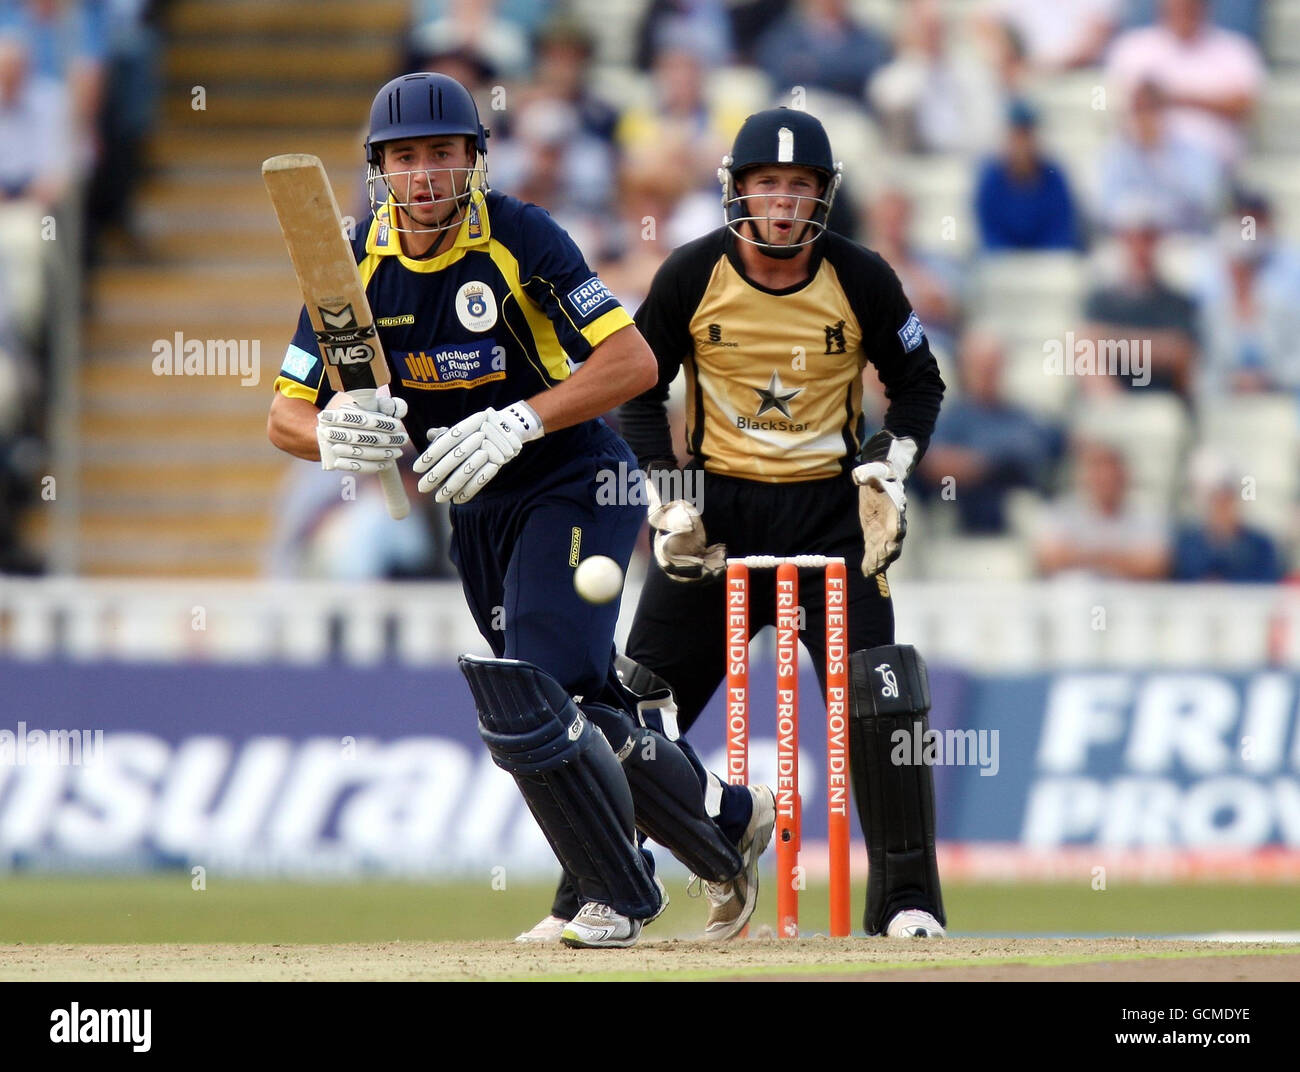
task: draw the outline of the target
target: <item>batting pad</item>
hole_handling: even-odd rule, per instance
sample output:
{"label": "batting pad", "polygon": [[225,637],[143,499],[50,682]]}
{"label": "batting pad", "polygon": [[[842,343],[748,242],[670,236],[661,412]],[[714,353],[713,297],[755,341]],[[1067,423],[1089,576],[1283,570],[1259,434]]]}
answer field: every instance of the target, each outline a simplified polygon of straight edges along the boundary
{"label": "batting pad", "polygon": [[534,665],[522,661],[462,656],[459,661],[478,708],[479,731],[497,765],[513,776],[529,808],[563,867],[575,880],[581,900],[609,905],[617,912],[634,919],[649,919],[660,909],[660,895],[644,859],[636,846],[633,799],[621,766],[602,732],[586,718],[556,680]]}
{"label": "batting pad", "polygon": [[945,927],[935,847],[935,803],[933,773],[929,764],[911,762],[916,750],[898,748],[898,741],[923,740],[928,729],[929,689],[925,664],[912,645],[889,645],[853,652],[849,658],[851,771],[861,826],[868,844],[868,894],[863,926],[869,935],[882,933],[895,913],[908,907],[928,911]]}

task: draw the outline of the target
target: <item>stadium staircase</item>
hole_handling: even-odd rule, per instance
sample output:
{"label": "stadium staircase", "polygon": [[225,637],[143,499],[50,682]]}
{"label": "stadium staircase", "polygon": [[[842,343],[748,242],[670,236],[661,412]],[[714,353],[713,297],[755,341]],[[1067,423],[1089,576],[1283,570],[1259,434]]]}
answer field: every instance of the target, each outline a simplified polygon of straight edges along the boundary
{"label": "stadium staircase", "polygon": [[[81,377],[81,573],[128,576],[249,576],[258,573],[273,518],[272,504],[286,472],[286,460],[266,441],[265,426],[271,388],[300,304],[291,268],[260,177],[260,161],[281,152],[311,152],[325,160],[344,214],[357,211],[362,120],[375,89],[396,70],[399,38],[410,10],[407,0],[184,0],[171,11],[162,108],[137,209],[148,253],[143,262],[105,265],[91,275]],[[256,386],[241,386],[239,377],[183,377],[154,375],[155,344],[180,332],[186,340],[235,339],[260,346],[260,379]]]}

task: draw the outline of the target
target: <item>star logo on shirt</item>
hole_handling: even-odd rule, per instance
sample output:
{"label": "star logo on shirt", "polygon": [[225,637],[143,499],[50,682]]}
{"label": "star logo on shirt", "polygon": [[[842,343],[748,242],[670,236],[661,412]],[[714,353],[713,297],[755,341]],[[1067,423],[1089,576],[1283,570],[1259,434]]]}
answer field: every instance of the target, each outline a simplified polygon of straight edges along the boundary
{"label": "star logo on shirt", "polygon": [[759,397],[759,405],[755,416],[761,416],[770,410],[777,409],[787,418],[793,418],[788,403],[804,389],[798,388],[785,392],[777,371],[773,370],[767,389],[751,388]]}

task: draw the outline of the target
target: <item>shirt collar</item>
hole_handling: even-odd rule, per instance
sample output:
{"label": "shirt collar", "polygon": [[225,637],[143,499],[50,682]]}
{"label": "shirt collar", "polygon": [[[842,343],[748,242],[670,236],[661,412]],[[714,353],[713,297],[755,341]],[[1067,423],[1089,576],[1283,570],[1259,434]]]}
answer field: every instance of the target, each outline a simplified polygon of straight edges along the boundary
{"label": "shirt collar", "polygon": [[[490,224],[484,191],[475,189],[471,194],[468,208],[451,246],[444,250],[444,254],[458,248],[484,247],[490,239]],[[389,200],[379,208],[371,222],[366,244],[366,253],[381,255],[402,255],[400,234],[389,225],[391,214],[395,212],[394,200],[390,194]]]}

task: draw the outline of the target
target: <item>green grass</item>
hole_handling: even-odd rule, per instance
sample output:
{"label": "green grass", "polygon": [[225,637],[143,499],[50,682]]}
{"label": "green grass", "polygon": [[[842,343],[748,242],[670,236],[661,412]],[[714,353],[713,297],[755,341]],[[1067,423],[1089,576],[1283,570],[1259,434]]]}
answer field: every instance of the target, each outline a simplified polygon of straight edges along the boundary
{"label": "green grass", "polygon": [[[206,891],[192,891],[188,871],[138,877],[66,876],[10,876],[0,880],[0,943],[266,942],[287,944],[350,941],[504,939],[531,925],[548,910],[552,889],[549,885],[512,885],[505,891],[492,890],[489,881],[440,884],[369,882],[321,884],[222,880],[209,874]],[[952,934],[975,936],[994,933],[1092,934],[1175,934],[1227,930],[1300,930],[1300,900],[1294,887],[1222,885],[1111,885],[1107,891],[1094,891],[1084,882],[1067,885],[949,885],[944,892]],[[702,928],[706,911],[702,900],[688,899],[680,881],[671,881],[672,905],[653,933],[686,936]],[[803,894],[801,924],[805,933],[826,930],[826,890],[822,885]],[[774,923],[774,899],[767,884],[755,923]],[[859,926],[864,889],[854,887],[855,926]]]}

